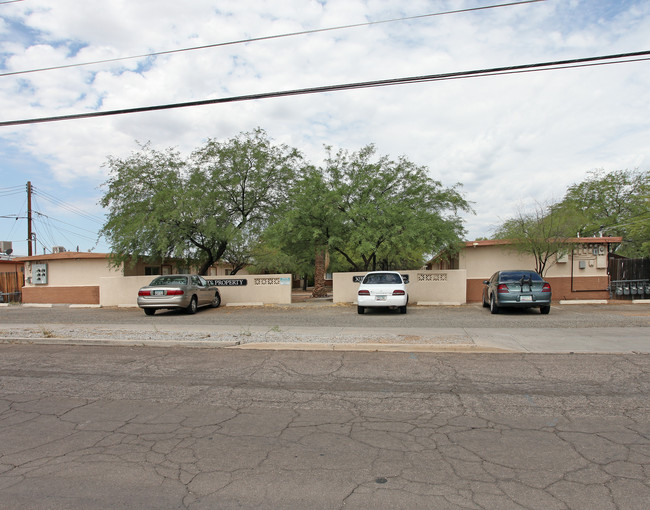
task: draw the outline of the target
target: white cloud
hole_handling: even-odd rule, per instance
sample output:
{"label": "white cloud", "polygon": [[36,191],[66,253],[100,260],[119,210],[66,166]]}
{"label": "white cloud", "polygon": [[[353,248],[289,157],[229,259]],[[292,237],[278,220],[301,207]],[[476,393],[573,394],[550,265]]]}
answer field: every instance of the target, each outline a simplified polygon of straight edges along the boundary
{"label": "white cloud", "polygon": [[[102,165],[108,155],[124,156],[137,148],[136,140],[163,148],[173,146],[187,154],[208,137],[225,139],[260,126],[279,142],[298,147],[316,164],[324,158],[323,144],[353,150],[374,142],[381,154],[406,157],[429,168],[432,176],[447,185],[461,182],[478,215],[466,217],[470,237],[490,235],[490,229],[523,204],[561,198],[567,186],[584,178],[590,169],[647,168],[650,163],[650,117],[650,61],[597,67],[477,78],[245,102],[0,129],[0,150],[18,150],[33,163],[22,165],[14,159],[2,168],[3,181],[23,183],[28,176],[20,172],[37,164],[53,189],[77,189],[84,199],[100,197],[96,186],[107,177]],[[163,104],[387,78],[442,73],[644,50],[650,48],[650,6],[644,1],[575,0],[571,2],[547,2],[334,31],[47,72],[0,77],[1,121]],[[33,0],[4,6],[0,41],[0,72],[68,64],[375,20],[487,5],[488,1],[364,1],[358,0],[269,2],[249,0],[218,5],[206,0],[182,3],[165,0],[90,2]]]}

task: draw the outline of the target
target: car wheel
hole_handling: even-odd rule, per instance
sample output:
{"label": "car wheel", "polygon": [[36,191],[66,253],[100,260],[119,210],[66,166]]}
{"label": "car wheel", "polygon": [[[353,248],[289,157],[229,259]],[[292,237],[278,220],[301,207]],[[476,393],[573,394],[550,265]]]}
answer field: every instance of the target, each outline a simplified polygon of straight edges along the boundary
{"label": "car wheel", "polygon": [[402,314],[406,314],[407,312],[407,306],[401,306],[400,309],[400,313]]}
{"label": "car wheel", "polygon": [[156,310],[157,309],[149,308],[144,308],[144,313],[149,316],[154,315]]}
{"label": "car wheel", "polygon": [[217,291],[211,304],[212,308],[217,308],[220,306],[221,302],[221,298],[219,292]]}
{"label": "car wheel", "polygon": [[364,314],[365,310],[365,308],[361,306],[358,306],[357,308],[358,314]]}
{"label": "car wheel", "polygon": [[188,314],[195,314],[197,311],[198,307],[197,300],[196,296],[193,296],[190,303],[187,308],[186,310]]}
{"label": "car wheel", "polygon": [[550,305],[540,306],[540,313],[543,314],[549,314],[550,312]]}
{"label": "car wheel", "polygon": [[494,295],[492,295],[490,299],[490,312],[493,314],[498,314],[499,312],[499,308],[496,303],[495,300]]}
{"label": "car wheel", "polygon": [[486,294],[482,293],[482,305],[484,308],[488,308],[490,306],[488,302],[485,299],[485,295]]}

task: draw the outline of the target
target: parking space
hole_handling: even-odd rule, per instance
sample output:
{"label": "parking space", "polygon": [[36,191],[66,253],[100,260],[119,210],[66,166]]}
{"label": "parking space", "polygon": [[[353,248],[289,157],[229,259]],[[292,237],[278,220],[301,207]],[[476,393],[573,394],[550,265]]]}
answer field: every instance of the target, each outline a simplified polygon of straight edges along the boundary
{"label": "parking space", "polygon": [[479,304],[456,306],[409,306],[408,314],[402,315],[395,310],[374,310],[359,316],[355,305],[324,302],[254,307],[221,307],[216,309],[206,308],[193,315],[188,315],[180,311],[160,311],[154,316],[146,316],[139,308],[74,308],[64,305],[56,305],[50,308],[34,308],[27,306],[13,305],[0,307],[0,322],[7,324],[120,324],[203,325],[246,326],[404,328],[575,328],[605,327],[609,328],[650,327],[650,304],[615,303],[604,305],[553,305],[549,315],[541,315],[537,309],[504,309],[499,315],[493,315]]}

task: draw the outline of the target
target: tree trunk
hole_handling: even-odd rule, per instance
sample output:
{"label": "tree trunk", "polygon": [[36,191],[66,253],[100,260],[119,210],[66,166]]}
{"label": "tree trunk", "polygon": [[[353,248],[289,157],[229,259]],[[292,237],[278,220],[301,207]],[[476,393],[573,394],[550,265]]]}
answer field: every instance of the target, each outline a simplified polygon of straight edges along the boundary
{"label": "tree trunk", "polygon": [[325,286],[325,277],[327,266],[327,251],[325,247],[316,247],[315,262],[314,289],[312,293],[312,297],[316,298],[328,296]]}

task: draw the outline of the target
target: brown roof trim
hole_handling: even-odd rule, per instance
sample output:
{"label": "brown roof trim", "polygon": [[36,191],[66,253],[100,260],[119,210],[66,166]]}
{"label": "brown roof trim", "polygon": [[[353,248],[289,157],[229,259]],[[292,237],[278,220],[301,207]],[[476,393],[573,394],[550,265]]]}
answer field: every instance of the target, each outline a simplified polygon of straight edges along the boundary
{"label": "brown roof trim", "polygon": [[108,259],[111,254],[102,253],[80,252],[74,252],[66,252],[37,255],[25,257],[16,257],[14,260],[21,262],[41,261],[52,260],[66,260],[89,259]]}
{"label": "brown roof trim", "polygon": [[[614,243],[621,243],[623,238],[621,237],[583,237],[579,238],[568,238],[566,242],[575,244],[582,243],[603,244]],[[464,242],[466,247],[491,246],[508,245],[513,243],[513,241],[509,239],[496,239],[492,240],[488,240],[468,241]]]}

